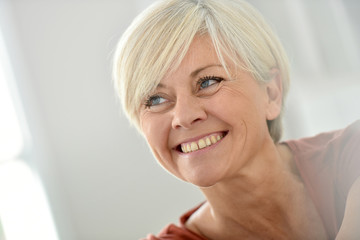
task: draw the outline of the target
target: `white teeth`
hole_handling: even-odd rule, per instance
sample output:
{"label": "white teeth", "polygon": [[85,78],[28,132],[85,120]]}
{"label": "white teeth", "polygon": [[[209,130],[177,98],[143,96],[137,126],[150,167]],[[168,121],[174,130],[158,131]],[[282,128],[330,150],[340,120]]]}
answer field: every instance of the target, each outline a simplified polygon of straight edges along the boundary
{"label": "white teeth", "polygon": [[191,149],[190,144],[187,144],[186,147],[186,151],[184,152],[191,152]]}
{"label": "white teeth", "polygon": [[223,138],[223,136],[219,134],[215,134],[217,135],[213,135],[201,139],[196,142],[186,143],[181,144],[181,148],[182,152],[187,153],[197,151],[197,150],[205,148],[214,144]]}
{"label": "white teeth", "polygon": [[201,149],[207,146],[204,140],[202,139],[201,139],[198,141],[198,145],[200,149]]}
{"label": "white teeth", "polygon": [[181,145],[181,148],[182,152],[186,152],[186,146],[185,145]]}
{"label": "white teeth", "polygon": [[193,142],[191,144],[191,150],[194,151],[198,150],[198,146],[197,143]]}
{"label": "white teeth", "polygon": [[206,141],[206,145],[209,146],[212,144],[209,138],[207,137],[205,141]]}

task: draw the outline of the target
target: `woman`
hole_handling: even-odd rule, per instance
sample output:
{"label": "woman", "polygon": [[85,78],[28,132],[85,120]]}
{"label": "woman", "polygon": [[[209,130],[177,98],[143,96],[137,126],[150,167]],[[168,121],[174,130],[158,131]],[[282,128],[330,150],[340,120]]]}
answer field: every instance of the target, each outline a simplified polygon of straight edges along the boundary
{"label": "woman", "polygon": [[168,0],[156,3],[140,15],[126,31],[120,41],[115,55],[114,72],[116,87],[128,117],[145,137],[155,157],[164,168],[178,178],[198,186],[207,200],[182,216],[180,225],[169,225],[156,236],[150,234],[147,239],[355,239],[360,239],[360,232],[356,226],[360,221],[360,150],[360,121],[343,130],[326,133],[310,138],[280,143],[282,106],[289,86],[288,62],[281,44],[259,13],[245,2],[238,0]]}

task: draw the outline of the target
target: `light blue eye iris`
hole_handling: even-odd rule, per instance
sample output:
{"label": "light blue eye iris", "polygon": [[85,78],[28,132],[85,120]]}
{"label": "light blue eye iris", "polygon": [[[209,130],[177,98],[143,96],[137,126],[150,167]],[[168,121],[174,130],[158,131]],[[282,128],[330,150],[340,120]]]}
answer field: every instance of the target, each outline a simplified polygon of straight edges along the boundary
{"label": "light blue eye iris", "polygon": [[209,79],[210,80],[205,80],[201,82],[200,87],[200,89],[203,89],[208,87],[216,83],[218,83],[218,82],[217,80]]}
{"label": "light blue eye iris", "polygon": [[158,96],[151,96],[147,101],[145,105],[148,107],[155,106],[165,102],[166,100],[165,98]]}
{"label": "light blue eye iris", "polygon": [[163,102],[164,100],[164,99],[158,96],[154,97],[151,101],[152,105],[157,105]]}

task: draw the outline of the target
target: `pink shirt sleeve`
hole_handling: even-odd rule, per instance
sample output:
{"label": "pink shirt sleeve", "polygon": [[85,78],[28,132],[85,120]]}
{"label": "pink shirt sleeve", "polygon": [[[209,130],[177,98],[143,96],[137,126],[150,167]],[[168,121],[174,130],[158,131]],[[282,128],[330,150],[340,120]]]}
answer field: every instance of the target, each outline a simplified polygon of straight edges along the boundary
{"label": "pink shirt sleeve", "polygon": [[346,198],[351,187],[354,182],[360,175],[360,121],[357,121],[344,130],[339,140],[335,142],[333,147],[341,149],[338,154],[339,161],[336,162],[336,180],[337,187],[343,197]]}
{"label": "pink shirt sleeve", "polygon": [[323,221],[328,233],[330,239],[335,238],[343,219],[347,195],[350,188],[354,182],[360,175],[360,121],[356,121],[345,129],[319,134],[313,137],[296,140],[287,141],[286,143],[293,152],[294,159],[303,181]]}

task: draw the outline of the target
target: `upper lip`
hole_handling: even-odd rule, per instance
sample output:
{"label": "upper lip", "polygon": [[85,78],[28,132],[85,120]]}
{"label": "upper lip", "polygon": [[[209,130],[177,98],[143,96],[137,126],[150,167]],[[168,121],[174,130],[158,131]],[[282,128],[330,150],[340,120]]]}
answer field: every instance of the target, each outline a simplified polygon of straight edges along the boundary
{"label": "upper lip", "polygon": [[207,136],[209,136],[213,134],[220,133],[229,132],[225,130],[221,130],[223,131],[216,131],[212,132],[199,135],[195,137],[189,138],[185,138],[187,139],[182,140],[176,144],[173,148],[173,149],[177,149],[181,144],[191,142],[195,142]]}

